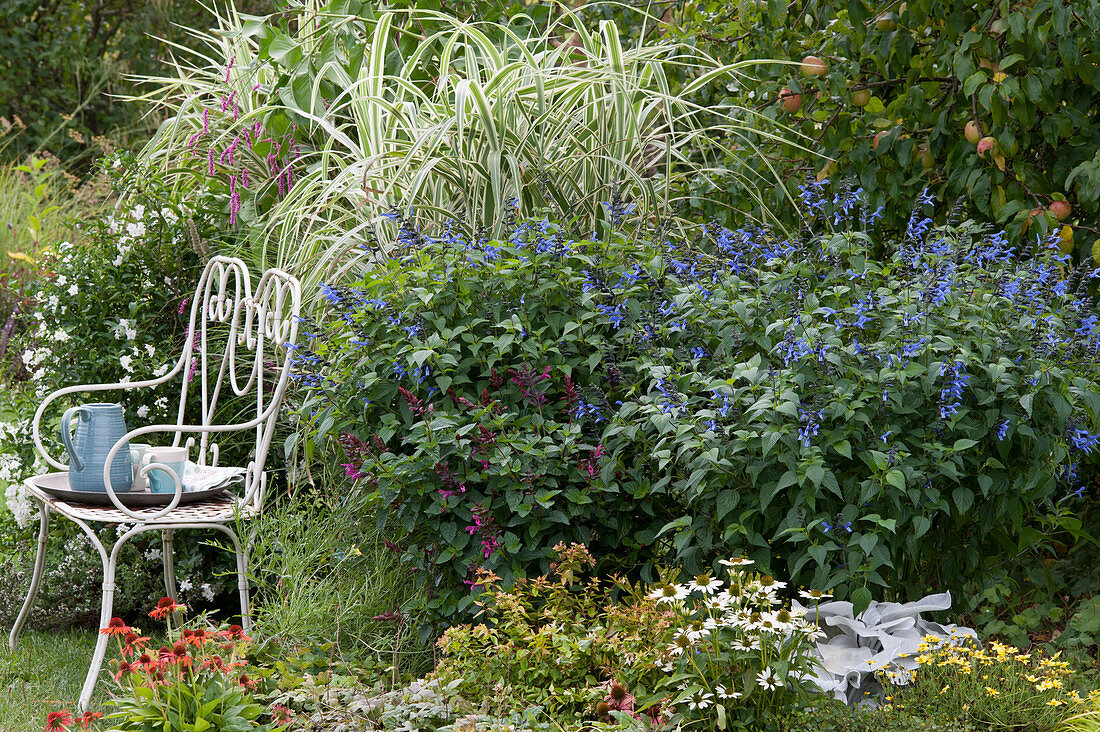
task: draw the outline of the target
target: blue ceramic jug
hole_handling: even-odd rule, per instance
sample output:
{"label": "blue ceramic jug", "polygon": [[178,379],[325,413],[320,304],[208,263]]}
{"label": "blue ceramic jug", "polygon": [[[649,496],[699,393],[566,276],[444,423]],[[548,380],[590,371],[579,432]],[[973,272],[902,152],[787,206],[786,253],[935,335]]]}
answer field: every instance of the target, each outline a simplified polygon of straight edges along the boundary
{"label": "blue ceramic jug", "polygon": [[[106,492],[104,481],[104,469],[109,451],[127,432],[121,404],[97,403],[70,408],[64,413],[61,423],[61,437],[69,456],[69,485],[72,490],[83,491]],[[127,443],[122,446],[113,460],[110,473],[111,484],[116,492],[130,491],[133,476],[130,451]],[[78,416],[74,435],[70,434],[72,417]]]}

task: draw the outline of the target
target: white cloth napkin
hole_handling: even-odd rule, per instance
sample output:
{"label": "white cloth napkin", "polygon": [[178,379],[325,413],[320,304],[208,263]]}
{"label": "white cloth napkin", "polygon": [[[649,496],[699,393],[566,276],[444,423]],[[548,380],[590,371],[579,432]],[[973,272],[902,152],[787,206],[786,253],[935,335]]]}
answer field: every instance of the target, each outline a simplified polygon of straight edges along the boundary
{"label": "white cloth napkin", "polygon": [[237,467],[220,467],[200,466],[192,462],[188,461],[185,466],[182,478],[185,492],[195,492],[223,488],[233,484],[242,483],[246,473],[246,469]]}

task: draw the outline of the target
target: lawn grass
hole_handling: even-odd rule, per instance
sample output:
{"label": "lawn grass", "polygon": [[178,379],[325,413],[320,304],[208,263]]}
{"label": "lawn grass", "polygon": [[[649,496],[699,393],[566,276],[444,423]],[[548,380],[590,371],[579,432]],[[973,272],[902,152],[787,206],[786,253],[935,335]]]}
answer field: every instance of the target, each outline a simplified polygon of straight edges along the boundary
{"label": "lawn grass", "polygon": [[[16,651],[9,650],[7,643],[8,628],[4,628],[0,658],[0,732],[41,732],[48,712],[68,708],[74,712],[97,636],[90,630],[51,632],[24,631]],[[93,701],[93,708],[105,698],[105,686],[98,686]]]}

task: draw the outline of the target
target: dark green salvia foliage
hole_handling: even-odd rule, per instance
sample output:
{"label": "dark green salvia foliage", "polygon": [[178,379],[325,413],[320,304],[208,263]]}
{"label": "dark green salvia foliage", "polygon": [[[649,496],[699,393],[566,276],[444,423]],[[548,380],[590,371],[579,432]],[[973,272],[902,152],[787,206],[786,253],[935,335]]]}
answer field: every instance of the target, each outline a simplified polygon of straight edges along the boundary
{"label": "dark green salvia foliage", "polygon": [[694,573],[720,556],[746,553],[766,572],[800,585],[831,589],[863,606],[873,597],[909,599],[932,588],[958,589],[983,580],[985,569],[1021,551],[1043,551],[1056,531],[1079,532],[1074,510],[1099,435],[1098,319],[1086,292],[1091,270],[1073,274],[1056,250],[1021,259],[1004,238],[968,223],[933,229],[931,199],[924,193],[900,241],[880,240],[867,232],[880,215],[848,187],[826,202],[817,183],[801,187],[807,210],[826,212],[839,233],[786,240],[766,230],[708,229],[694,242],[615,234],[607,241],[570,241],[549,221],[524,223],[509,241],[470,241],[449,234],[422,244],[353,286],[325,288],[333,313],[328,326],[308,326],[298,356],[313,444],[340,441],[348,478],[376,497],[377,516],[394,550],[430,591],[430,610],[446,618],[470,612],[479,568],[510,579],[545,573],[553,545],[582,541],[599,560],[598,573],[618,572],[652,581],[658,565],[675,561]]}

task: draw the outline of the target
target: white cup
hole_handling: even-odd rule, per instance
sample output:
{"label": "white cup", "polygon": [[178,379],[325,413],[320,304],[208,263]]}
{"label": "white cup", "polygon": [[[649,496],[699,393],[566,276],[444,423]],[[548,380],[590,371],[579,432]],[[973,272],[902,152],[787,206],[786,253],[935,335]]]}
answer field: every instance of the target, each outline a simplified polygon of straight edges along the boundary
{"label": "white cup", "polygon": [[147,491],[149,486],[146,478],[140,474],[140,470],[143,464],[142,461],[145,453],[151,446],[145,443],[134,443],[129,443],[131,460],[133,469],[133,479],[131,491]]}
{"label": "white cup", "polygon": [[[182,486],[184,470],[188,457],[188,449],[184,447],[151,447],[146,450],[142,460],[142,466],[148,466],[154,463],[162,465],[172,470],[179,479]],[[175,482],[171,474],[162,468],[154,467],[147,471],[146,475],[148,479],[150,491],[156,493],[175,493]]]}

